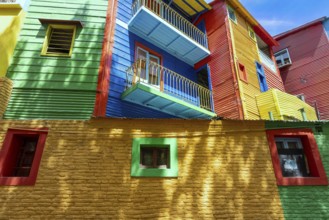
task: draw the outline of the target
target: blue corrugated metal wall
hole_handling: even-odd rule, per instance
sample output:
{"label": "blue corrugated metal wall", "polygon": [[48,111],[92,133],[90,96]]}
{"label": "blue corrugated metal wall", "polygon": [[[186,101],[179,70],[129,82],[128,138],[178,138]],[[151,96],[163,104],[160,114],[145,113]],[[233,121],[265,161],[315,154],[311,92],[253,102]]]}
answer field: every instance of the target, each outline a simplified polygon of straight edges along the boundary
{"label": "blue corrugated metal wall", "polygon": [[135,42],[138,42],[155,51],[161,54],[163,59],[162,65],[196,82],[197,78],[194,69],[187,64],[179,60],[162,50],[149,43],[127,30],[127,25],[131,17],[131,1],[119,0],[118,3],[118,8],[116,22],[114,44],[112,58],[112,63],[110,81],[110,88],[107,106],[107,110],[106,115],[110,117],[146,118],[174,118],[174,116],[170,115],[145,107],[128,102],[122,101],[120,97],[125,88],[126,70],[134,62]]}

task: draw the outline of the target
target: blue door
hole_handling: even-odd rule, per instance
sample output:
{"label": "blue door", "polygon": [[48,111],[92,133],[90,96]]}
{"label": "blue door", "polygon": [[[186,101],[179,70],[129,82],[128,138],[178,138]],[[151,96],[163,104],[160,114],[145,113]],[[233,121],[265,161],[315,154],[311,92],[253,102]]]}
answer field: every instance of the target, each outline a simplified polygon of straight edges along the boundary
{"label": "blue door", "polygon": [[260,86],[260,91],[262,92],[266,92],[268,89],[268,85],[267,85],[265,73],[263,68],[262,65],[257,62],[256,63],[256,69],[259,82]]}

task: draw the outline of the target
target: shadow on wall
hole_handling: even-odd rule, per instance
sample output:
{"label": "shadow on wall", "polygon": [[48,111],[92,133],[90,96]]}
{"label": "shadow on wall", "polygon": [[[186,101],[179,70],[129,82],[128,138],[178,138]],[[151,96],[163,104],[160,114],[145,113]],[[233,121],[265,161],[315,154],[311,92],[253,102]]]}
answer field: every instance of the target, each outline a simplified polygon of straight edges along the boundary
{"label": "shadow on wall", "polygon": [[[84,218],[103,218],[124,219],[142,218],[159,219],[165,218],[200,219],[281,219],[283,216],[270,156],[262,122],[211,121],[191,120],[133,120],[103,119],[84,122],[74,121],[2,121],[0,136],[3,140],[7,127],[37,127],[41,126],[50,128],[35,187],[1,187],[0,200],[0,215],[10,218],[26,217],[35,218]],[[178,146],[179,174],[178,178],[132,178],[130,174],[132,139],[136,137],[166,137],[177,138]],[[28,203],[28,209],[23,206]]]}
{"label": "shadow on wall", "polygon": [[[299,186],[297,187],[279,187],[279,190],[282,204],[284,211],[285,219],[329,219],[329,199],[329,186]],[[315,133],[315,136],[320,153],[322,161],[328,177],[329,175],[329,123],[325,123],[327,124],[323,124],[323,132],[319,133]]]}
{"label": "shadow on wall", "polygon": [[[14,82],[14,95],[11,100],[6,116],[15,118],[19,118],[22,115],[27,115],[27,118],[75,118],[80,114],[79,118],[87,118],[91,116],[95,99],[100,59],[102,51],[102,44],[104,33],[105,15],[106,9],[102,10],[104,17],[100,17],[99,22],[91,22],[91,16],[87,16],[94,7],[90,4],[85,4],[71,12],[73,17],[65,19],[80,20],[86,25],[82,28],[77,29],[72,56],[70,58],[64,57],[40,56],[47,29],[47,25],[42,26],[37,19],[40,18],[34,13],[29,14],[26,22],[21,34],[21,39],[16,48],[12,64],[7,74]],[[52,14],[50,18],[57,19],[56,15]],[[36,6],[31,6],[31,9],[36,8]],[[59,111],[63,115],[57,115]],[[104,18],[103,22],[100,18]]]}

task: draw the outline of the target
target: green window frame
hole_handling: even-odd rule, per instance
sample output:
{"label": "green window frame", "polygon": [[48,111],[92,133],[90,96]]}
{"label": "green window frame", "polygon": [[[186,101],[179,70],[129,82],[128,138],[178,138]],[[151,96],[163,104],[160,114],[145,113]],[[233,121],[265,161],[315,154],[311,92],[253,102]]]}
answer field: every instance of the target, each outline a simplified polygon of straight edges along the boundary
{"label": "green window frame", "polygon": [[[132,145],[132,151],[131,174],[132,177],[178,177],[178,159],[177,142],[177,138],[134,138]],[[159,148],[168,148],[169,152],[169,161],[170,165],[166,168],[144,168],[141,165],[141,148],[146,148],[150,146],[150,149]]]}

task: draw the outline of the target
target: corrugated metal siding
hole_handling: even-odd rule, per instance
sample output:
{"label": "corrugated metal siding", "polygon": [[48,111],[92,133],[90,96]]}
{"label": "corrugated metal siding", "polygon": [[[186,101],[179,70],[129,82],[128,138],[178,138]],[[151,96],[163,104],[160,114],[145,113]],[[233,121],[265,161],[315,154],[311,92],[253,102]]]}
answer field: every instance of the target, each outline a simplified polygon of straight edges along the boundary
{"label": "corrugated metal siding", "polygon": [[[107,0],[81,0],[77,1],[51,0],[44,1],[40,0],[33,0],[29,9],[25,23],[22,29],[20,38],[15,51],[13,61],[7,75],[10,78],[14,81],[14,87],[8,108],[5,114],[5,118],[26,119],[42,118],[57,119],[89,119],[92,113],[95,100],[97,82],[98,70],[104,33],[104,29],[107,6]],[[42,26],[38,20],[40,18],[70,20],[80,20],[85,24],[82,29],[78,28],[74,46],[73,53],[71,58],[52,57],[41,57],[40,55],[46,32],[47,26]]]}
{"label": "corrugated metal siding", "polygon": [[132,1],[118,0],[118,7],[116,24],[114,36],[114,42],[112,58],[112,64],[111,69],[109,94],[106,112],[107,117],[148,118],[175,118],[174,116],[145,107],[121,100],[121,94],[125,91],[126,70],[133,64],[135,55],[135,42],[138,42],[158,53],[162,55],[162,65],[169,69],[173,70],[181,75],[190,79],[196,82],[197,77],[193,68],[187,64],[179,60],[165,51],[154,46],[153,44],[149,43],[143,39],[128,31],[127,26],[131,16],[131,9]]}
{"label": "corrugated metal siding", "polygon": [[234,84],[233,75],[233,71],[231,67],[231,61],[232,59],[229,48],[229,43],[230,39],[227,32],[227,25],[225,21],[227,14],[225,2],[219,2],[219,1],[212,5],[213,9],[201,17],[205,20],[208,39],[209,49],[211,53],[208,64],[210,68],[213,92],[214,108],[216,113],[222,117],[234,119],[239,119],[239,106],[240,104],[236,95],[236,87]]}
{"label": "corrugated metal siding", "polygon": [[11,80],[5,77],[0,77],[0,119],[2,119],[4,113],[7,107],[7,105],[9,101],[12,89],[13,84]]}
{"label": "corrugated metal siding", "polygon": [[256,102],[255,96],[260,94],[260,90],[259,83],[256,71],[255,62],[256,61],[260,62],[258,55],[258,50],[256,42],[249,36],[248,29],[248,23],[236,10],[237,24],[236,24],[230,20],[234,39],[235,49],[235,56],[237,59],[237,61],[244,65],[247,72],[248,78],[248,83],[244,83],[241,79],[239,84],[241,92],[241,98],[244,103],[245,111],[245,119],[260,119],[259,114]]}
{"label": "corrugated metal siding", "polygon": [[269,112],[272,112],[275,120],[279,120],[294,119],[303,120],[302,113],[301,115],[300,109],[304,109],[308,120],[313,121],[317,120],[317,116],[314,108],[301,100],[295,96],[282,92],[276,89],[272,89],[268,91],[257,96],[257,103],[262,120],[263,119],[269,119]]}
{"label": "corrugated metal siding", "polygon": [[318,24],[288,36],[286,38],[280,39],[280,47],[276,48],[277,51],[288,47],[292,62],[293,65],[281,68],[281,74],[287,92],[295,95],[300,94],[304,94],[307,103],[313,106],[316,101],[318,108],[322,120],[329,120],[329,89],[328,85],[329,81],[329,42],[322,24]]}
{"label": "corrugated metal siding", "polygon": [[274,88],[275,88],[281,91],[285,92],[285,90],[281,76],[279,73],[275,73],[270,70],[266,65],[263,65],[264,70],[265,72],[267,83],[269,89]]}

